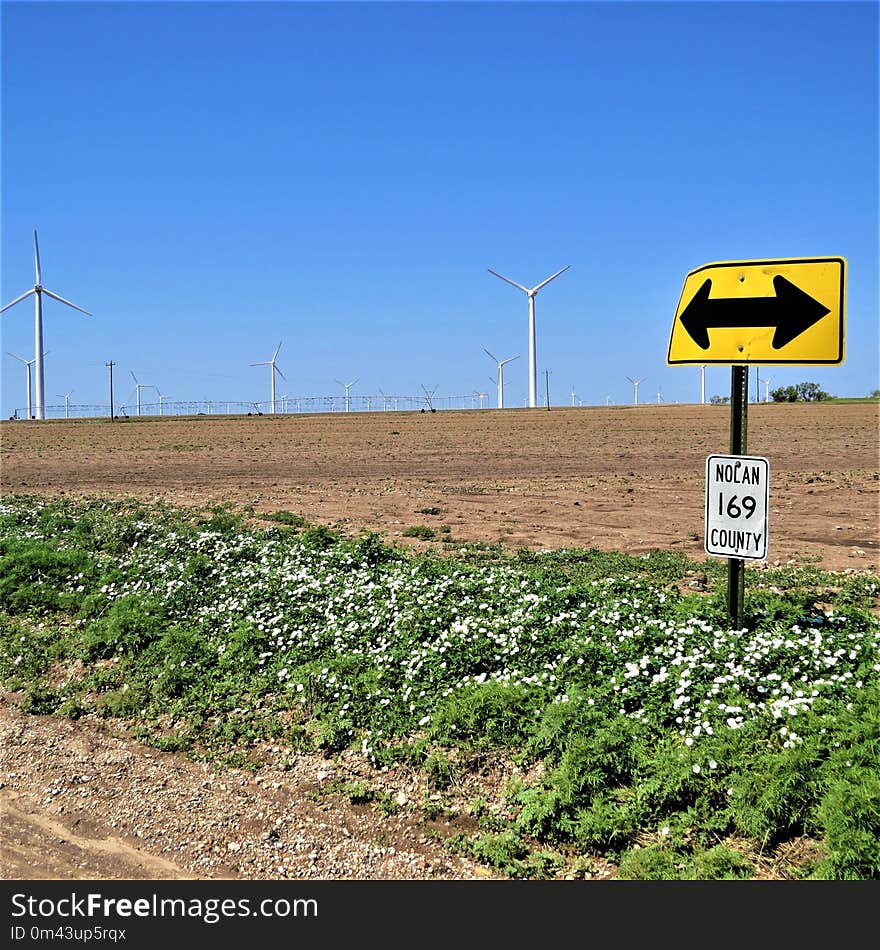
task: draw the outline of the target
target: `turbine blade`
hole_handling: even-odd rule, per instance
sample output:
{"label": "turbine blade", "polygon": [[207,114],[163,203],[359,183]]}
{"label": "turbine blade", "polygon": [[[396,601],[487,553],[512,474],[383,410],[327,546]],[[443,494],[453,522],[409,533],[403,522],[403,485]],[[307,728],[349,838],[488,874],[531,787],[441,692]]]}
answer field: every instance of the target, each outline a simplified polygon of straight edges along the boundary
{"label": "turbine blade", "polygon": [[252,366],[271,365],[271,361],[265,361],[261,362],[249,364]]}
{"label": "turbine blade", "polygon": [[35,267],[36,283],[38,286],[41,282],[41,273],[39,252],[37,234],[36,228],[34,231],[34,245]]}
{"label": "turbine blade", "polygon": [[281,378],[286,380],[286,378],[281,370],[276,366],[274,366],[275,371],[281,376]]}
{"label": "turbine blade", "polygon": [[7,351],[9,355],[18,360],[26,365],[28,365],[28,361],[27,361],[23,358],[9,351]]}
{"label": "turbine blade", "polygon": [[0,308],[0,313],[10,308],[30,295],[36,292],[34,289],[31,289],[21,295],[6,305]]}
{"label": "turbine blade", "polygon": [[486,349],[484,347],[484,352],[486,352],[489,357],[495,362],[498,363],[499,361],[497,358]]}
{"label": "turbine blade", "polygon": [[566,266],[549,277],[532,289],[531,293],[534,294],[535,293],[551,281],[569,269],[571,265],[566,265]]}
{"label": "turbine blade", "polygon": [[131,375],[137,385],[138,383],[138,382],[133,371],[130,371]]}
{"label": "turbine blade", "polygon": [[272,360],[274,362],[283,343],[283,339],[282,341],[280,341],[273,355]]}
{"label": "turbine blade", "polygon": [[518,355],[511,358],[501,361],[502,366],[520,357]]}
{"label": "turbine blade", "polygon": [[489,272],[519,289],[528,294],[529,292],[528,288],[496,272],[490,268],[486,268],[490,271]]}
{"label": "turbine blade", "polygon": [[41,291],[56,300],[65,304],[87,315],[92,315],[90,312],[54,293],[43,287]]}

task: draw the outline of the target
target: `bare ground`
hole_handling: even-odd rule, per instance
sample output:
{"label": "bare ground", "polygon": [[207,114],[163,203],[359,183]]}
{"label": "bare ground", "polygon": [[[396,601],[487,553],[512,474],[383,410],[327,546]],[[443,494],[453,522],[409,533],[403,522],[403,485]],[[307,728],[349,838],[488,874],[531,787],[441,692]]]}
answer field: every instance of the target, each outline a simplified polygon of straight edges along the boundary
{"label": "bare ground", "polygon": [[[704,406],[645,406],[571,409],[132,419],[0,423],[3,493],[127,496],[203,507],[231,503],[262,513],[285,509],[352,534],[373,529],[396,543],[439,548],[438,542],[406,538],[405,528],[425,524],[452,541],[500,543],[509,548],[593,547],[634,553],[671,549],[702,559],[705,455],[728,451],[728,409]],[[4,694],[0,703],[3,772],[0,874],[5,879],[283,879],[467,879],[487,877],[486,869],[453,855],[443,842],[470,828],[468,802],[479,793],[500,810],[511,765],[489,759],[444,796],[428,787],[422,774],[400,770],[368,775],[354,753],[329,760],[268,748],[258,773],[215,768],[141,745],[102,721],[71,721],[23,715],[13,694]],[[749,453],[770,458],[771,498],[769,563],[813,563],[835,571],[880,571],[878,404],[750,406]],[[782,854],[761,856],[761,877],[784,879],[815,845],[801,841]],[[569,877],[613,877],[614,869],[597,860],[569,867]],[[361,804],[350,792],[365,783],[379,795]]]}

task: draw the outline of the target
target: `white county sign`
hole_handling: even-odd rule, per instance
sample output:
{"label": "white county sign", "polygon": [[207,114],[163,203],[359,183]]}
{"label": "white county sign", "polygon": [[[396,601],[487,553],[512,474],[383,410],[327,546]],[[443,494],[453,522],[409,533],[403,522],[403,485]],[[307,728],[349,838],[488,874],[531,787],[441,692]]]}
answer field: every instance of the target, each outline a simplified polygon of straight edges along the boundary
{"label": "white county sign", "polygon": [[706,462],[705,551],[711,555],[734,558],[765,559],[767,555],[769,526],[769,462],[767,458],[753,456],[709,455]]}

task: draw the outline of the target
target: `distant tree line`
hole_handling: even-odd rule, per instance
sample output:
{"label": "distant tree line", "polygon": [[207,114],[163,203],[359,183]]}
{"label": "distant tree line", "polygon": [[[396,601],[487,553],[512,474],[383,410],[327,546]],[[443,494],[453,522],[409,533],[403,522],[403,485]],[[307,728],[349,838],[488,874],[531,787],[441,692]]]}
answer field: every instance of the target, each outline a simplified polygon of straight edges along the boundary
{"label": "distant tree line", "polygon": [[821,401],[830,398],[830,394],[821,389],[817,383],[811,382],[802,382],[795,385],[779,388],[769,392],[774,402]]}
{"label": "distant tree line", "polygon": [[[811,382],[802,382],[795,385],[778,388],[770,391],[770,396],[774,402],[820,401],[832,398],[830,394],[821,389],[817,383]],[[710,403],[714,405],[723,405],[729,403],[731,397],[716,395],[711,397]]]}
{"label": "distant tree line", "polygon": [[[835,397],[821,389],[817,383],[811,382],[802,382],[795,385],[775,389],[769,392],[774,402],[821,401]],[[710,399],[711,405],[727,405],[730,401],[730,396],[713,395]],[[867,398],[880,399],[880,389],[874,389]]]}

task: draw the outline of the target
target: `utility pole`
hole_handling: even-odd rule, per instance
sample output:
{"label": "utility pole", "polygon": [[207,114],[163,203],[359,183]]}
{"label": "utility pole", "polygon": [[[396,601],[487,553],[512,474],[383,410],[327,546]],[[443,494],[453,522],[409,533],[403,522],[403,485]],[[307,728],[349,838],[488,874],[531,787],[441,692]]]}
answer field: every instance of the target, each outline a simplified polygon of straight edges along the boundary
{"label": "utility pole", "polygon": [[546,400],[546,407],[548,411],[550,410],[549,389],[549,380],[550,370],[545,369],[545,378]]}
{"label": "utility pole", "polygon": [[109,369],[109,382],[110,404],[110,417],[112,421],[114,418],[114,410],[113,387],[113,366],[117,364],[111,360],[105,364]]}

